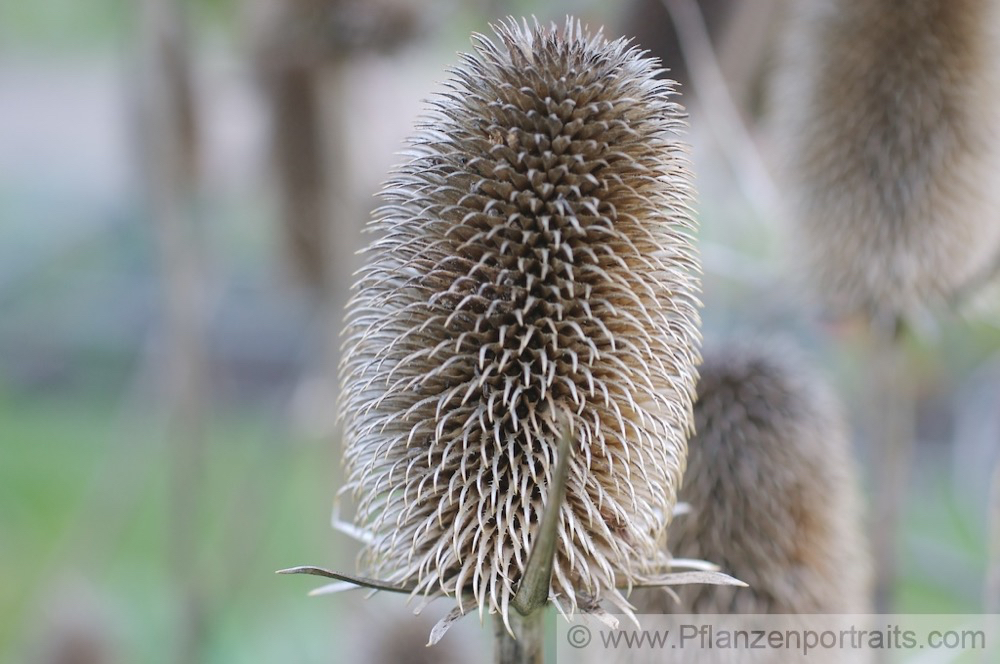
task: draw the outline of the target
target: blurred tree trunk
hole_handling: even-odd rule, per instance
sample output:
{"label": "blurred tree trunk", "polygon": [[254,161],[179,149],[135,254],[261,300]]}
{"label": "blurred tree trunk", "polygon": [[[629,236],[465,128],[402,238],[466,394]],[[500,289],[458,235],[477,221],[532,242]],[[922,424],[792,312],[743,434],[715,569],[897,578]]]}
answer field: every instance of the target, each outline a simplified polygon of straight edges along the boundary
{"label": "blurred tree trunk", "polygon": [[199,577],[197,570],[198,515],[201,511],[201,474],[208,392],[207,373],[205,290],[202,248],[196,223],[197,167],[198,158],[194,100],[182,0],[142,0],[138,6],[137,39],[138,53],[138,104],[141,156],[163,287],[164,323],[163,365],[168,416],[170,461],[170,528],[168,533],[170,564],[179,592],[175,662],[200,662],[204,622]]}

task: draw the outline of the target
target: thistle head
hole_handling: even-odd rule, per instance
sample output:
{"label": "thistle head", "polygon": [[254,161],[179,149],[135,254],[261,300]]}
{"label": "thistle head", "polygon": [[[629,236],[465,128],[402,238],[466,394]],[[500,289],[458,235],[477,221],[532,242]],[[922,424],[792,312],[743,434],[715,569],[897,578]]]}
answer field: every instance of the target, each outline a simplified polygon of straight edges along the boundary
{"label": "thistle head", "polygon": [[749,588],[686,587],[679,591],[680,603],[665,608],[686,613],[864,613],[867,609],[869,562],[862,532],[857,485],[846,429],[832,396],[787,349],[747,345],[707,354],[699,382],[695,414],[697,433],[691,440],[681,499],[690,505],[691,514],[677,517],[669,531],[674,555],[707,559],[749,584]]}
{"label": "thistle head", "polygon": [[463,608],[470,605],[506,616],[528,563],[548,501],[560,438],[571,438],[565,498],[558,506],[558,533],[548,596],[570,611],[606,599],[628,607],[620,590],[670,567],[662,546],[684,465],[698,359],[698,261],[693,248],[692,192],[685,147],[677,137],[684,123],[669,82],[656,79],[657,65],[623,40],[608,41],[570,20],[562,28],[519,25],[512,21],[495,28],[496,41],[479,35],[409,143],[408,160],[384,187],[370,228],[376,235],[348,308],[341,407],[346,441],[347,491],[355,495],[357,524],[370,534],[361,563],[371,575],[419,593],[455,595]]}

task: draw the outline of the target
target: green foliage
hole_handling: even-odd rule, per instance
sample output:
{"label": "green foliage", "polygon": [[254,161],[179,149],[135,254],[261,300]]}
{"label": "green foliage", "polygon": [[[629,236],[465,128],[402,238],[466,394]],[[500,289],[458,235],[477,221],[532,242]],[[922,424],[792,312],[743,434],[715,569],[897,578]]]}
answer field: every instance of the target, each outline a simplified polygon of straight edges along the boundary
{"label": "green foliage", "polygon": [[120,661],[169,662],[180,583],[195,582],[202,588],[208,630],[205,661],[326,661],[322,655],[334,651],[329,625],[340,604],[337,600],[308,600],[304,594],[311,586],[274,575],[275,570],[301,561],[305,551],[323,561],[335,560],[343,539],[328,529],[334,449],[326,443],[280,440],[269,430],[267,414],[231,411],[215,419],[201,470],[206,485],[198,503],[198,568],[174,575],[170,561],[170,451],[154,413],[122,421],[109,399],[80,398],[0,399],[0,522],[3,535],[0,562],[0,661],[18,661],[33,636],[46,627],[45,616],[53,604],[59,605],[67,584],[84,583],[108,619],[109,638],[120,648]]}
{"label": "green foliage", "polygon": [[[16,1],[0,3],[0,51],[24,51],[52,56],[80,50],[104,50],[126,42],[136,11],[140,4],[138,0],[35,0]],[[214,32],[230,32],[234,29],[240,4],[233,0],[184,0],[189,7],[189,17],[196,30],[207,29]]]}
{"label": "green foliage", "polygon": [[51,54],[87,47],[93,48],[121,36],[124,31],[127,19],[125,9],[128,5],[121,0],[89,0],[85,3],[72,0],[32,0],[27,2],[10,2],[0,3],[0,42],[6,50],[26,50]]}

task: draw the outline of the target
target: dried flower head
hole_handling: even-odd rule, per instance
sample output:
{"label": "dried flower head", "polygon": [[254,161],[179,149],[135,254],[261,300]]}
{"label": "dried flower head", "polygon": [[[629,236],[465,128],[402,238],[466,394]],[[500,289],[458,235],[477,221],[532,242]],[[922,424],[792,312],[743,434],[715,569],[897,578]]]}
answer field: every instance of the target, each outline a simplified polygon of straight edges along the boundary
{"label": "dried flower head", "polygon": [[506,616],[523,573],[548,499],[558,443],[564,432],[573,436],[565,500],[559,508],[558,537],[549,595],[570,610],[606,599],[628,607],[620,590],[670,566],[662,544],[684,465],[698,355],[697,260],[692,246],[691,187],[685,148],[676,136],[683,119],[668,82],[655,79],[656,65],[622,40],[609,42],[569,19],[562,29],[507,23],[495,29],[498,43],[480,35],[410,143],[409,160],[384,187],[371,229],[380,235],[372,244],[348,313],[342,374],[348,484],[357,501],[356,523],[371,535],[361,565],[373,576],[420,593],[450,595]]}
{"label": "dried flower head", "polygon": [[989,0],[799,0],[788,30],[789,46],[777,105],[778,127],[788,140],[790,176],[797,189],[801,246],[815,273],[817,285],[837,309],[899,314],[939,302],[982,275],[1000,247],[1000,190],[993,182],[1000,165],[1000,126],[997,121],[1000,98],[1000,44],[996,34],[998,4]]}
{"label": "dried flower head", "polygon": [[696,434],[691,440],[681,499],[690,505],[692,514],[678,516],[670,528],[671,548],[677,556],[705,557],[748,584],[749,588],[689,587],[679,590],[680,602],[659,603],[656,608],[685,613],[868,613],[870,564],[862,531],[856,477],[844,424],[831,394],[801,368],[801,362],[784,349],[738,346],[705,355],[695,408]]}

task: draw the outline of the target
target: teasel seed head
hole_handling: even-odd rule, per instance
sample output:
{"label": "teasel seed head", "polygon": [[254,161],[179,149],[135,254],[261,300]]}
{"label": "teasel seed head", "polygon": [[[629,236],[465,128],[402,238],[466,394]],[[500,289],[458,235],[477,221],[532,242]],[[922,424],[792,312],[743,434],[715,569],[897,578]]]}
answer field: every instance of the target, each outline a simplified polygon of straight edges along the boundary
{"label": "teasel seed head", "polygon": [[831,393],[806,371],[794,350],[777,346],[743,344],[705,353],[695,408],[696,435],[690,440],[688,464],[679,498],[690,506],[691,513],[676,517],[670,528],[671,550],[676,556],[708,559],[748,584],[748,588],[689,586],[678,590],[679,602],[646,594],[640,609],[684,613],[761,613],[780,614],[869,612],[870,562],[862,529],[858,485],[845,426]]}
{"label": "teasel seed head", "polygon": [[949,298],[987,270],[1000,248],[1000,189],[994,183],[1000,164],[1000,42],[996,29],[998,4],[989,0],[796,0],[775,108],[778,129],[786,140],[790,182],[795,185],[800,244],[822,294],[841,312],[904,316]]}
{"label": "teasel seed head", "polygon": [[670,569],[664,540],[684,464],[699,357],[698,262],[693,246],[692,196],[686,149],[677,136],[684,123],[669,82],[655,79],[657,65],[622,40],[608,41],[569,18],[563,28],[520,25],[511,20],[495,28],[496,42],[479,35],[410,142],[407,161],[384,187],[371,227],[376,234],[347,313],[342,380],[348,493],[355,495],[357,525],[370,534],[360,562],[370,575],[420,594],[456,595],[462,611],[471,605],[507,616],[532,552],[550,494],[560,439],[569,436],[568,472],[548,596],[566,610],[608,600],[629,608],[621,590]]}

